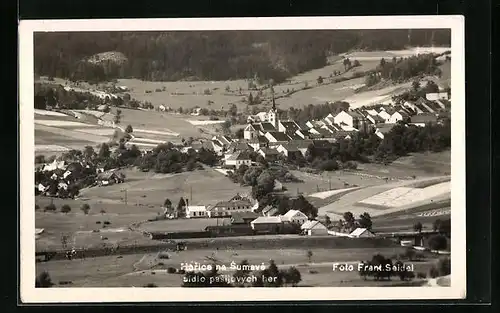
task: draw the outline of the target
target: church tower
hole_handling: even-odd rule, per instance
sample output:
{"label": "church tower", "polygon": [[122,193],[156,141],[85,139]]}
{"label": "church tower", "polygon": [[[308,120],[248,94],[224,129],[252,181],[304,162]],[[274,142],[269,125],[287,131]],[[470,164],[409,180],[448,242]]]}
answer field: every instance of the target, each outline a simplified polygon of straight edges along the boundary
{"label": "church tower", "polygon": [[274,89],[271,86],[272,98],[272,107],[268,114],[268,119],[269,121],[275,128],[277,130],[279,126],[279,119],[275,101]]}

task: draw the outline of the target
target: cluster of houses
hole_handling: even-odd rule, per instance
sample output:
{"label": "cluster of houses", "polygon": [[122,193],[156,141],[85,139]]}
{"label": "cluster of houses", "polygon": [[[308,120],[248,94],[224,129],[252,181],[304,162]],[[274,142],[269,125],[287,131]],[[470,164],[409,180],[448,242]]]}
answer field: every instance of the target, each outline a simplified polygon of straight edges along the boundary
{"label": "cluster of houses", "polygon": [[307,215],[298,210],[291,209],[282,215],[278,214],[278,209],[272,206],[260,207],[258,202],[253,203],[249,197],[237,195],[230,200],[220,202],[210,206],[186,205],[186,218],[214,218],[229,219],[232,225],[220,225],[224,228],[244,230],[250,230],[254,233],[284,233],[293,229],[293,232],[311,236],[318,235],[325,235],[344,236],[353,238],[366,237],[374,237],[374,234],[367,230],[360,228],[355,230],[351,233],[338,233],[330,230],[320,220],[309,220]]}
{"label": "cluster of houses", "polygon": [[386,104],[375,105],[365,108],[341,111],[337,114],[329,114],[321,120],[309,121],[302,124],[292,120],[280,120],[275,103],[269,112],[261,112],[248,118],[248,123],[243,132],[243,139],[237,140],[225,135],[215,136],[210,140],[197,144],[201,147],[211,150],[224,157],[224,165],[237,168],[242,165],[251,165],[251,160],[247,152],[253,151],[267,159],[272,159],[280,155],[287,157],[295,153],[300,153],[303,157],[311,144],[320,145],[326,142],[334,142],[339,139],[350,139],[355,133],[373,131],[381,140],[400,120],[408,124],[423,127],[429,123],[440,123],[444,118],[450,118],[450,103],[446,92],[427,94],[425,98],[422,97],[415,101],[407,101],[400,105]]}
{"label": "cluster of houses", "polygon": [[52,163],[44,164],[37,167],[35,173],[35,194],[58,197],[64,197],[69,196],[70,187],[76,183],[84,180],[89,177],[89,173],[95,174],[95,180],[86,184],[91,185],[105,186],[124,182],[125,177],[122,173],[115,169],[106,171],[101,167],[96,167],[90,163],[82,161],[76,162],[67,162],[63,160],[54,160]]}

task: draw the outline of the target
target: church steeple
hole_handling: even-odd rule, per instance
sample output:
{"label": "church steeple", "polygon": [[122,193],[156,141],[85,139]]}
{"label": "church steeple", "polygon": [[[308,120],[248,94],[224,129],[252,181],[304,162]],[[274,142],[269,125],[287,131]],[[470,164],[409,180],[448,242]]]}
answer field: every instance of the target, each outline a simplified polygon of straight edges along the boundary
{"label": "church steeple", "polygon": [[277,111],[276,107],[275,98],[274,88],[271,87],[272,99],[272,110],[276,112]]}

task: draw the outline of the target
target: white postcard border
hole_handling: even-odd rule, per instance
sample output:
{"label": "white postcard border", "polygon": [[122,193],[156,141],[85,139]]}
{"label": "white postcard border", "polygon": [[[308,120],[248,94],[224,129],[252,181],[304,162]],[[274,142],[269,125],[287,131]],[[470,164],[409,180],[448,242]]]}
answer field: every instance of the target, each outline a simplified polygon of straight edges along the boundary
{"label": "white postcard border", "polygon": [[[23,303],[113,302],[170,302],[221,301],[270,301],[325,300],[407,300],[430,299],[455,299],[464,298],[466,293],[465,170],[465,74],[464,17],[457,15],[443,16],[377,16],[335,17],[223,18],[144,19],[60,20],[22,20],[19,26],[19,61],[20,191],[20,298]],[[35,257],[34,177],[34,90],[33,33],[40,31],[161,31],[188,30],[269,30],[330,29],[374,29],[375,25],[379,29],[416,29],[451,28],[452,40],[451,44],[452,56],[451,76],[452,100],[451,199],[451,219],[453,237],[450,244],[454,254],[451,260],[452,273],[450,287],[349,287],[211,288],[191,288],[174,287],[168,288],[35,288]]]}

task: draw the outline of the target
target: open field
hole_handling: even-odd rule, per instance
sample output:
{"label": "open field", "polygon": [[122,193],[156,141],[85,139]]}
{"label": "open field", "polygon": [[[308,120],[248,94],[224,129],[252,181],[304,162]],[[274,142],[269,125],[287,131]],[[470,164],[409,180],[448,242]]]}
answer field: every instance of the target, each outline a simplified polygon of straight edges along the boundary
{"label": "open field", "polygon": [[397,215],[376,217],[372,220],[373,224],[373,230],[376,232],[405,231],[413,231],[413,224],[420,222],[423,226],[423,230],[432,230],[432,226],[435,220],[439,219],[443,220],[449,218],[451,212],[450,207],[446,208],[428,210],[421,212],[417,210],[412,213],[404,213]]}
{"label": "open field", "polygon": [[[382,204],[375,206],[362,203],[365,199],[377,196],[381,194],[383,195],[389,191],[398,190],[398,188],[407,186],[419,182],[430,180],[427,178],[420,179],[407,181],[402,181],[363,188],[350,192],[331,203],[319,208],[319,215],[334,213],[333,217],[337,219],[345,212],[351,211],[356,217],[365,212],[370,214],[373,217],[385,214],[408,210],[413,209],[411,208],[427,205],[432,205],[434,201],[438,205],[439,201],[443,201],[449,198],[450,195],[448,189],[444,190],[438,194],[433,194],[428,197],[424,197],[416,199],[411,199],[412,201],[403,202],[396,206],[390,208],[382,205]],[[427,188],[433,188],[432,186]],[[447,188],[449,189],[449,184]]]}
{"label": "open field", "polygon": [[[93,286],[108,287],[114,286],[119,287],[133,286],[140,287],[148,283],[154,283],[160,286],[171,287],[180,286],[182,282],[182,275],[166,273],[166,267],[180,268],[180,263],[192,263],[211,264],[205,257],[214,257],[227,267],[226,271],[220,270],[221,274],[230,275],[234,274],[229,265],[233,261],[237,263],[244,259],[255,265],[268,264],[269,259],[273,259],[279,267],[286,268],[290,266],[296,266],[302,274],[302,281],[298,286],[344,286],[357,285],[361,286],[372,285],[376,286],[396,284],[400,282],[396,279],[391,282],[362,281],[357,272],[348,272],[332,271],[332,262],[353,262],[356,268],[359,261],[369,259],[378,252],[388,257],[405,251],[402,247],[394,248],[371,249],[310,249],[313,254],[310,263],[306,255],[306,250],[294,249],[264,250],[235,250],[231,251],[211,250],[203,250],[175,252],[168,253],[169,259],[160,259],[158,254],[137,254],[83,259],[52,261],[44,263],[37,263],[37,271],[47,270],[55,282],[64,281],[72,281],[71,287],[89,287]],[[434,261],[431,257],[423,262],[414,262],[415,270],[425,272]]]}
{"label": "open field", "polygon": [[[127,189],[127,199],[129,204],[161,205],[168,197],[175,205],[181,196],[189,200],[192,195],[191,205],[205,205],[214,204],[220,201],[228,200],[237,193],[244,194],[250,192],[250,187],[242,187],[231,182],[228,178],[212,169],[208,168],[205,170],[200,170],[175,174],[164,174],[144,173],[133,170],[124,172],[127,176],[125,183],[102,187],[97,187],[81,190],[81,197],[96,199],[118,203],[123,202],[124,193],[121,191]],[[129,180],[129,172],[134,172],[133,178]]]}

